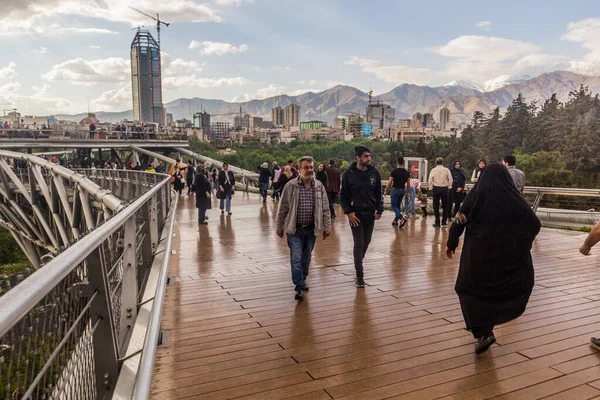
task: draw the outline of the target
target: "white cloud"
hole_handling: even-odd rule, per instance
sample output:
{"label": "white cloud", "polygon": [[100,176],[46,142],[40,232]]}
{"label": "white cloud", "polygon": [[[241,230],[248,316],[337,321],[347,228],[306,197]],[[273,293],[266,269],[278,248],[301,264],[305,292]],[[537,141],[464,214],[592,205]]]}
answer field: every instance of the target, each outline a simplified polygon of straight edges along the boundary
{"label": "white cloud", "polygon": [[117,89],[109,90],[103,93],[93,101],[94,109],[105,111],[119,111],[132,108],[132,87],[130,83]]}
{"label": "white cloud", "polygon": [[53,66],[51,70],[41,77],[49,81],[68,81],[74,84],[87,85],[92,85],[99,82],[120,82],[130,80],[130,59],[112,57],[107,59],[87,60],[79,58],[67,61]]}
{"label": "white cloud", "polygon": [[262,66],[246,64],[238,64],[238,67],[242,69],[251,69],[257,72],[279,72],[277,73],[286,72],[290,72],[295,71],[295,69],[291,67],[287,66]]}
{"label": "white cloud", "polygon": [[600,18],[590,18],[567,24],[567,32],[560,38],[563,40],[581,43],[582,47],[588,51],[583,58],[583,60],[573,60],[570,65],[569,69],[570,71],[587,75],[600,75]]}
{"label": "white cloud", "polygon": [[246,3],[254,3],[254,0],[216,0],[216,3],[220,5],[235,6],[239,6]]}
{"label": "white cloud", "polygon": [[321,81],[313,80],[300,80],[296,81],[293,81],[293,83],[301,85],[315,85],[321,83]]}
{"label": "white cloud", "polygon": [[232,45],[228,43],[224,43],[208,41],[199,42],[194,39],[188,46],[189,49],[201,49],[200,52],[201,55],[214,55],[221,56],[226,54],[246,52],[248,50],[248,46],[246,44],[242,44],[237,47]]}
{"label": "white cloud", "polygon": [[276,86],[272,84],[268,86],[260,89],[259,88],[256,94],[245,94],[241,96],[235,97],[231,102],[247,102],[253,100],[261,100],[266,98],[280,95],[284,94],[285,86]]}
{"label": "white cloud", "polygon": [[41,46],[43,47],[41,47],[38,49],[33,50],[38,53],[43,54],[49,53],[49,50],[45,47]]}
{"label": "white cloud", "polygon": [[531,43],[508,39],[493,37],[470,35],[472,36],[461,36],[452,40],[443,46],[436,48],[430,50],[438,54],[448,57],[463,58],[472,60],[491,61],[501,61],[515,59],[530,54],[539,52],[539,47]]}
{"label": "white cloud", "polygon": [[96,45],[89,45],[88,48],[93,49],[101,49],[101,47]]}
{"label": "white cloud", "polygon": [[352,65],[356,65],[360,67],[362,71],[375,75],[379,79],[389,83],[398,84],[408,82],[418,84],[427,84],[430,80],[432,76],[432,71],[426,68],[417,68],[405,66],[387,66],[378,61],[361,58],[353,55],[345,64]]}
{"label": "white cloud", "polygon": [[191,75],[170,77],[163,78],[163,90],[179,90],[183,88],[211,88],[227,86],[242,86],[251,83],[251,81],[242,77],[226,78],[205,78],[196,76],[196,74]]}
{"label": "white cloud", "polygon": [[491,21],[480,21],[475,24],[475,27],[480,28],[486,31],[490,31],[492,29],[490,28],[492,23]]}
{"label": "white cloud", "polygon": [[[127,3],[120,0],[92,0],[84,2],[77,0],[9,0],[7,5],[3,3],[3,11],[0,17],[0,34],[47,34],[86,33],[97,34],[114,32],[101,28],[101,23],[96,27],[75,27],[63,28],[52,22],[58,17],[64,17],[69,20],[78,16],[125,23],[132,26],[143,25],[153,23],[147,17],[129,8]],[[198,0],[172,0],[168,2],[156,0],[140,0],[135,2],[135,7],[150,14],[159,13],[164,20],[168,22],[221,22],[221,17],[208,5],[199,3]]]}
{"label": "white cloud", "polygon": [[9,62],[8,66],[3,68],[0,68],[0,79],[9,79],[13,78],[17,75],[16,68],[16,64],[13,62]]}
{"label": "white cloud", "polygon": [[73,111],[73,104],[70,100],[58,97],[53,97],[50,95],[51,91],[51,86],[47,84],[32,87],[32,94],[28,95],[21,93],[22,85],[18,82],[11,82],[0,87],[0,102],[5,103],[10,102],[15,108],[17,104],[22,105],[26,108],[30,105],[36,105],[49,113],[60,112],[68,112]]}
{"label": "white cloud", "polygon": [[202,71],[201,64],[195,61],[190,61],[184,60],[180,58],[172,59],[168,53],[162,52],[162,57],[161,57],[163,76],[170,76],[186,74]]}
{"label": "white cloud", "polygon": [[568,57],[555,55],[541,54],[531,54],[519,59],[512,68],[514,72],[520,75],[537,75],[558,70],[565,70],[569,68],[569,62]]}

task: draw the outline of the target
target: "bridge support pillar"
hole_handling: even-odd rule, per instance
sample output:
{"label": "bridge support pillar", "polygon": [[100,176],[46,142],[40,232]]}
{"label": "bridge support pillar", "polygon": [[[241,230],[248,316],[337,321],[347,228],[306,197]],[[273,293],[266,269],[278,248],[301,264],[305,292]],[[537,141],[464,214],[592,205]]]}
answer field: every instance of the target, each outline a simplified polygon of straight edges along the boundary
{"label": "bridge support pillar", "polygon": [[127,345],[128,340],[133,329],[134,322],[137,317],[137,303],[138,285],[137,278],[138,274],[137,251],[138,246],[136,234],[136,218],[134,214],[124,225],[123,260],[123,267],[120,316],[120,328],[118,334],[118,339],[119,349],[125,349]]}
{"label": "bridge support pillar", "polygon": [[93,342],[97,397],[99,399],[107,399],[111,397],[118,378],[119,369],[118,360],[119,356],[116,335],[116,330],[113,317],[113,308],[110,297],[110,285],[108,281],[108,270],[105,258],[101,250],[103,246],[99,246],[85,260],[91,292],[98,292],[97,298],[91,303],[90,311],[91,315],[91,326],[96,328],[93,332]]}

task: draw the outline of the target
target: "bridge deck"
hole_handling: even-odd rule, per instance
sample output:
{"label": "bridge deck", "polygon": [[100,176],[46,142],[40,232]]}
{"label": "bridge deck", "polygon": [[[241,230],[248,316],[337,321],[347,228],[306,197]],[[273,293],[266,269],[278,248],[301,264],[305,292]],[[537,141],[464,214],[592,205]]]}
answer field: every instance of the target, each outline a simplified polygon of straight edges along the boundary
{"label": "bridge deck", "polygon": [[219,217],[218,210],[209,211],[210,224],[198,228],[193,197],[181,198],[170,276],[176,276],[177,284],[167,289],[162,325],[171,331],[171,347],[159,350],[153,381],[153,397],[157,399],[191,398],[212,400],[233,398],[272,399],[388,398],[407,399],[481,399],[498,397],[504,399],[600,399],[600,354],[588,345],[590,335],[600,332],[600,279],[598,255],[585,258],[576,251],[584,236],[579,233],[543,229],[534,246],[537,283],[525,316],[494,330],[499,342],[481,356],[474,355],[474,340],[464,327],[458,301],[453,289],[459,259],[447,260],[442,254],[447,231],[431,228],[431,218],[411,220],[403,230],[392,229],[390,211],[377,223],[373,242],[366,257],[365,290],[357,290],[353,284],[352,245],[351,234],[345,218],[336,219],[332,237],[317,242],[309,281],[310,291],[300,304],[293,299],[286,242],[276,237],[274,230],[276,205],[270,200],[263,208],[257,195],[236,194],[232,216]]}

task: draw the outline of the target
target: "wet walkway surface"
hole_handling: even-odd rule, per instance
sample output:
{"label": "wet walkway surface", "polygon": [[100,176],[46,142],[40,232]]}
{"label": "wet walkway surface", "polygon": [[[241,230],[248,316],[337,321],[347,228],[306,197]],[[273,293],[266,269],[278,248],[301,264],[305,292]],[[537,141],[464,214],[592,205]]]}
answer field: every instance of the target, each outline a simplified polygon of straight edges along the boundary
{"label": "wet walkway surface", "polygon": [[325,240],[318,238],[308,281],[310,289],[301,303],[295,302],[286,241],[275,236],[276,201],[263,205],[256,194],[236,193],[231,216],[221,216],[214,202],[208,226],[198,226],[194,197],[181,196],[169,276],[175,277],[176,284],[167,288],[162,328],[171,330],[171,347],[159,349],[153,381],[153,399],[326,399],[337,398],[374,399],[600,399],[600,353],[589,346],[589,336],[600,333],[600,248],[589,257],[580,256],[577,249],[586,236],[582,233],[543,229],[533,247],[536,285],[525,315],[494,330],[498,341],[489,351],[476,357],[474,340],[464,326],[454,284],[458,268],[459,250],[452,261],[443,254],[448,230],[432,228],[433,218],[411,220],[401,231],[391,226],[393,214],[388,210],[377,224],[365,262],[366,289],[355,289],[351,231],[345,216],[333,221],[333,234]]}

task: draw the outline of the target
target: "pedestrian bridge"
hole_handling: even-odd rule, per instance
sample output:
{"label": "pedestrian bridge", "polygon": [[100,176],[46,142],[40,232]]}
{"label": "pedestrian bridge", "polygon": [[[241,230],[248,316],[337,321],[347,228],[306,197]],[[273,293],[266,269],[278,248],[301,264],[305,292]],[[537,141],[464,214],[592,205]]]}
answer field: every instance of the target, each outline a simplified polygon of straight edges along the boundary
{"label": "pedestrian bridge", "polygon": [[[275,236],[276,201],[263,204],[257,194],[236,192],[231,216],[221,215],[214,199],[208,225],[198,226],[194,196],[175,196],[165,175],[126,171],[67,171],[31,155],[0,149],[0,212],[7,227],[17,234],[37,271],[0,298],[0,398],[123,399],[219,399],[242,398],[271,399],[391,398],[410,399],[590,399],[600,397],[600,355],[588,345],[590,335],[600,334],[598,255],[580,256],[577,249],[585,237],[583,233],[543,228],[533,247],[537,283],[525,315],[496,329],[497,344],[481,356],[475,356],[472,336],[465,330],[458,300],[453,290],[459,259],[448,260],[444,254],[447,229],[433,229],[431,219],[413,219],[402,229],[391,227],[391,211],[378,221],[365,262],[366,289],[356,289],[353,283],[352,236],[345,216],[334,220],[332,236],[316,242],[309,282],[310,290],[301,303],[294,300],[286,241]],[[187,150],[173,143],[153,147],[121,142],[118,157],[171,157]],[[25,160],[27,169],[12,168],[8,160]],[[105,142],[93,141],[91,148],[102,148]],[[251,182],[250,171],[238,171]],[[202,155],[190,156],[201,162]]]}

